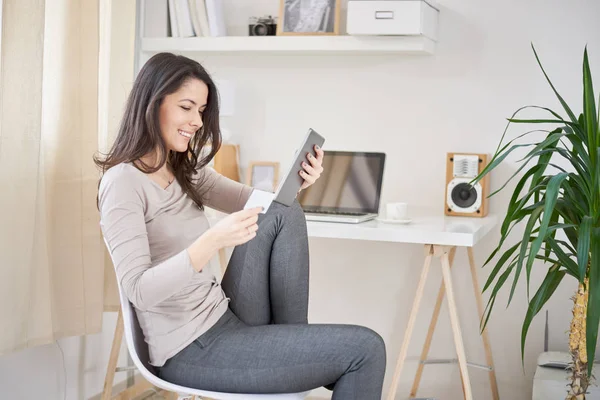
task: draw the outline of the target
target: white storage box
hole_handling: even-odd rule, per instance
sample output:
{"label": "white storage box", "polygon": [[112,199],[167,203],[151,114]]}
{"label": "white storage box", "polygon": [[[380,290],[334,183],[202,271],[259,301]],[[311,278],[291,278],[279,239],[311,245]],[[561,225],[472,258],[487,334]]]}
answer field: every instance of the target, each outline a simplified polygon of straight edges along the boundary
{"label": "white storage box", "polygon": [[437,23],[439,11],[430,2],[422,0],[350,0],[348,4],[347,17],[347,33],[351,35],[423,35],[437,42]]}

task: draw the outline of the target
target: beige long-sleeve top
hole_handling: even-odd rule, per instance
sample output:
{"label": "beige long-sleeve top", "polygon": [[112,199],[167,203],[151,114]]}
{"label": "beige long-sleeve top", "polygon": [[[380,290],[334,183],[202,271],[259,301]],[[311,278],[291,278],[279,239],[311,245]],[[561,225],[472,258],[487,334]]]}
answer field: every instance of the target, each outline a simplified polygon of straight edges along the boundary
{"label": "beige long-sleeve top", "polygon": [[[204,213],[184,192],[176,180],[165,189],[128,162],[111,167],[103,176],[99,189],[100,225],[115,267],[117,278],[135,309],[149,349],[150,363],[160,367],[169,359],[214,325],[227,309],[228,300],[216,278],[208,269],[197,272],[193,267],[187,251],[188,247],[209,228],[209,223]],[[205,196],[205,206],[229,213],[241,210],[252,192],[252,188],[224,177],[208,166],[199,171],[198,182],[205,182],[211,189]]]}

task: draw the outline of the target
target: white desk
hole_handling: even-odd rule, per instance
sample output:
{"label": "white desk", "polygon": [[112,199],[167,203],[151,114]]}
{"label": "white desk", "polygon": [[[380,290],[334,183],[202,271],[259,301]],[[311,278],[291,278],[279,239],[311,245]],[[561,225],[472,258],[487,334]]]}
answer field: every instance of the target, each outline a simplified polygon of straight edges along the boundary
{"label": "white desk", "polygon": [[467,250],[478,310],[480,319],[484,310],[472,248],[497,225],[498,218],[492,215],[484,218],[447,217],[442,214],[437,216],[415,216],[411,224],[405,225],[384,223],[376,220],[355,224],[335,223],[308,221],[307,225],[309,237],[333,238],[420,244],[425,246],[424,264],[416,292],[393,378],[392,385],[387,400],[395,400],[398,383],[407,353],[432,259],[439,258],[441,262],[443,281],[440,287],[426,339],[422,351],[419,364],[410,394],[411,398],[416,396],[424,366],[428,364],[453,362],[455,360],[438,360],[428,359],[429,349],[443,300],[447,298],[454,339],[461,376],[464,395],[466,400],[473,400],[471,385],[467,365],[488,369],[493,400],[498,400],[499,396],[487,330],[482,333],[487,365],[483,366],[467,362],[454,295],[450,270],[457,247],[463,247]]}
{"label": "white desk", "polygon": [[496,226],[497,220],[496,216],[490,216],[483,218],[447,217],[441,216],[430,216],[414,217],[412,222],[408,225],[384,223],[377,220],[373,220],[358,224],[333,223],[308,221],[308,236],[315,237],[350,239],[391,242],[452,246],[467,247],[472,247]]}

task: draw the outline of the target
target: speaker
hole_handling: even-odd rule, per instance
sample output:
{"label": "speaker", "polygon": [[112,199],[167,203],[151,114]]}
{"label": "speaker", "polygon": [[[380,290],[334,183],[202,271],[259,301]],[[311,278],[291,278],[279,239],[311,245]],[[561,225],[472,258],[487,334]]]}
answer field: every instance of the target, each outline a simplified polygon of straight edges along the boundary
{"label": "speaker", "polygon": [[482,217],[486,216],[488,212],[489,175],[487,175],[475,185],[470,185],[470,182],[484,169],[487,164],[487,154],[459,153],[448,153],[446,163],[445,213],[445,215],[451,216]]}

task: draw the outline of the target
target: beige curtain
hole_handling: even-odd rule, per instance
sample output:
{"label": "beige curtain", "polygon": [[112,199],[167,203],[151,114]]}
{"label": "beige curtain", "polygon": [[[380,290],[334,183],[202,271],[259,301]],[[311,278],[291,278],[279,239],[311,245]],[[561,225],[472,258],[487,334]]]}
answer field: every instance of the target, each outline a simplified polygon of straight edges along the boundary
{"label": "beige curtain", "polygon": [[98,174],[91,158],[98,147],[98,102],[99,4],[96,0],[3,0],[0,58],[0,325],[0,354],[53,341],[60,337],[100,332],[103,301],[105,256],[95,201]]}
{"label": "beige curtain", "polygon": [[[135,55],[136,1],[100,0],[101,8],[101,47],[100,86],[101,98],[99,106],[102,111],[100,117],[99,147],[102,152],[106,153],[114,141],[120,124],[127,98],[133,85]],[[120,304],[114,269],[108,253],[105,254],[104,311],[118,311]]]}

